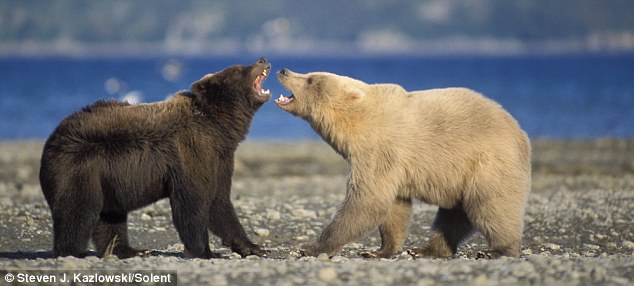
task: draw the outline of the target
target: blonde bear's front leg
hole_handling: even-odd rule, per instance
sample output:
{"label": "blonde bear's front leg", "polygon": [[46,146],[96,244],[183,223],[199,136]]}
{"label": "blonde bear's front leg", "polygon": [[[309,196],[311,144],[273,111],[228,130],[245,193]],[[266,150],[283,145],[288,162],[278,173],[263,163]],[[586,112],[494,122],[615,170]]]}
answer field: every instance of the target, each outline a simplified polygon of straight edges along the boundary
{"label": "blonde bear's front leg", "polygon": [[381,247],[376,254],[378,258],[389,258],[401,250],[408,232],[412,203],[411,199],[397,199],[393,205],[390,213],[387,219],[379,228],[380,236],[381,234],[382,243]]}
{"label": "blonde bear's front leg", "polygon": [[305,256],[316,256],[322,253],[326,253],[331,256],[336,252],[342,249],[344,245],[362,237],[377,227],[386,220],[393,204],[387,203],[396,200],[390,197],[389,192],[374,192],[360,188],[349,184],[347,195],[345,200],[328,226],[324,229],[316,242],[302,246],[302,251]]}
{"label": "blonde bear's front leg", "polygon": [[367,258],[391,258],[398,252],[401,250],[407,235],[411,213],[412,201],[411,199],[397,199],[393,204],[386,219],[379,227],[379,232],[382,240],[381,247],[377,252],[367,252],[361,254]]}

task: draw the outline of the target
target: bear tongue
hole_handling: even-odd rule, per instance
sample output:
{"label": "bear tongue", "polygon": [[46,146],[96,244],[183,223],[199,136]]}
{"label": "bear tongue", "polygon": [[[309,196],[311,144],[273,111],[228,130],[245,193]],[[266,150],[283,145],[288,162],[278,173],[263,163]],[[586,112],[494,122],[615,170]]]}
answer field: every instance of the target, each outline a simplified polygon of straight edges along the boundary
{"label": "bear tongue", "polygon": [[293,101],[294,100],[294,96],[292,93],[290,96],[286,97],[281,94],[279,98],[275,100],[276,103],[284,105],[289,103]]}

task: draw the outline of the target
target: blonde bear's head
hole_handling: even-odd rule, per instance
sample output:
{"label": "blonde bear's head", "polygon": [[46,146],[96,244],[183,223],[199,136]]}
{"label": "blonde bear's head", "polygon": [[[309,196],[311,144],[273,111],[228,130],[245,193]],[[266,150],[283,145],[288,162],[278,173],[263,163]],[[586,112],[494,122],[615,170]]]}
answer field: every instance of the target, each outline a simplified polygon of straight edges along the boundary
{"label": "blonde bear's head", "polygon": [[322,117],[326,114],[353,114],[363,100],[366,94],[367,84],[361,81],[347,77],[325,72],[315,72],[304,74],[293,72],[285,68],[277,73],[278,79],[283,86],[291,92],[290,96],[281,95],[275,102],[280,108],[294,115],[310,121]]}

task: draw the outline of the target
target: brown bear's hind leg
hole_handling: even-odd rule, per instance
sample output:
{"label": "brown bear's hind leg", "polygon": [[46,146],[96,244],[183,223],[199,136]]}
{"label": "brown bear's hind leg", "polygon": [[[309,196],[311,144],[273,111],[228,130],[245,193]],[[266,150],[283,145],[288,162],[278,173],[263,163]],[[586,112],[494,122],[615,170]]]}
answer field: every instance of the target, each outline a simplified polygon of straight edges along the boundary
{"label": "brown bear's hind leg", "polygon": [[379,230],[382,242],[381,247],[377,252],[369,253],[363,256],[374,258],[391,258],[396,252],[401,250],[403,244],[408,230],[411,211],[412,200],[408,199],[397,199],[393,205],[385,222],[379,226]]}
{"label": "brown bear's hind leg", "polygon": [[95,227],[92,237],[99,256],[104,257],[111,254],[115,255],[120,259],[125,259],[141,255],[145,251],[135,249],[129,246],[127,227],[127,214],[125,213],[118,214],[112,213],[101,213],[99,221]]}
{"label": "brown bear's hind leg", "polygon": [[69,181],[73,184],[66,185],[59,182],[56,191],[51,193],[56,194],[54,203],[51,207],[54,235],[54,245],[53,250],[56,256],[66,256],[85,257],[91,235],[92,228],[98,220],[98,214],[102,203],[99,197],[100,191],[98,187],[91,187],[90,180],[85,177],[80,176]]}
{"label": "brown bear's hind leg", "polygon": [[456,253],[459,244],[473,233],[474,227],[464,211],[460,206],[451,209],[439,208],[432,226],[432,237],[428,244],[421,249],[416,249],[410,250],[410,254],[416,257],[449,257]]}
{"label": "brown bear's hind leg", "polygon": [[54,242],[54,246],[53,250],[55,255],[60,257],[71,256],[82,258],[87,255],[86,249],[87,250],[90,239],[90,230],[97,216],[90,213],[83,213],[74,211],[72,214],[57,215],[53,214]]}

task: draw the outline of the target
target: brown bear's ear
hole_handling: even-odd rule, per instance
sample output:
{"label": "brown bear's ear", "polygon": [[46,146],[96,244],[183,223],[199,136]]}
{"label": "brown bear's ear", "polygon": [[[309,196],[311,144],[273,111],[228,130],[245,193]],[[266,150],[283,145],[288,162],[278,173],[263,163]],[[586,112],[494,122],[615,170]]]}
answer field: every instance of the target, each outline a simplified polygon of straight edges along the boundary
{"label": "brown bear's ear", "polygon": [[210,85],[209,83],[214,74],[212,73],[205,75],[204,77],[197,81],[192,84],[190,88],[193,94],[202,94]]}

